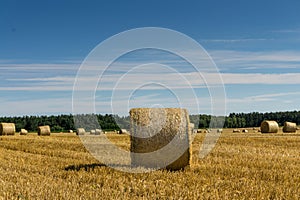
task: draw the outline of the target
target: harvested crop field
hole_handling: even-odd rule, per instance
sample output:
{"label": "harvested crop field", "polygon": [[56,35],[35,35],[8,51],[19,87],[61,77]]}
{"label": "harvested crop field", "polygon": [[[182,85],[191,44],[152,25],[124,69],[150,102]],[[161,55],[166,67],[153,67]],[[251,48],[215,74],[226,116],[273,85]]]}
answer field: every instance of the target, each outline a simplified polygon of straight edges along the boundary
{"label": "harvested crop field", "polygon": [[[0,199],[300,199],[300,134],[262,134],[251,131],[247,133],[232,133],[232,129],[224,129],[222,134],[215,148],[204,160],[197,157],[201,143],[206,133],[198,133],[192,145],[193,153],[192,166],[182,171],[173,172],[162,170],[140,174],[134,174],[122,172],[107,167],[96,160],[89,154],[82,144],[78,136],[71,134],[54,134],[50,136],[40,137],[35,134],[8,136],[0,136]],[[107,134],[110,139],[123,148],[130,149],[130,139],[128,135]]]}

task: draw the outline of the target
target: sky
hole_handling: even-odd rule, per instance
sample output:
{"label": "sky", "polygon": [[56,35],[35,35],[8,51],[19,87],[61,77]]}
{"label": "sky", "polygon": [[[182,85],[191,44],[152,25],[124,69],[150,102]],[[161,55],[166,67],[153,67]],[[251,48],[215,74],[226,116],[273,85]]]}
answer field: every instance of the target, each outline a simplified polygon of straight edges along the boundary
{"label": "sky", "polygon": [[[127,115],[130,108],[135,107],[186,107],[191,114],[202,113],[224,115],[234,112],[267,112],[300,110],[300,24],[299,1],[257,1],[213,1],[102,1],[29,1],[2,0],[0,6],[0,116],[47,115],[69,114],[74,112],[74,87],[77,81],[83,79],[85,83],[97,82],[96,88],[85,88],[82,97],[87,92],[94,95],[94,108],[91,112]],[[98,68],[88,77],[79,77],[81,67],[88,63],[90,54],[106,40],[125,31],[144,27],[158,27],[179,32],[199,43],[208,55],[198,54],[192,49],[186,54],[196,59],[204,59],[203,63],[198,63],[204,69],[197,72],[189,62],[174,53],[156,49],[141,49],[119,56],[109,67],[100,62],[90,67]],[[215,85],[220,79],[223,83],[219,89],[224,89],[224,107],[213,105],[213,102],[220,102],[222,97],[212,96]],[[76,109],[76,112],[90,112],[90,110],[84,110],[86,102],[80,102],[81,109]],[[180,50],[184,49],[179,40],[171,43]],[[112,55],[118,47],[108,49],[105,53]],[[204,71],[208,66],[216,66],[218,70]],[[99,68],[107,70],[101,75],[96,73]],[[213,87],[207,87],[206,81],[210,82]]]}

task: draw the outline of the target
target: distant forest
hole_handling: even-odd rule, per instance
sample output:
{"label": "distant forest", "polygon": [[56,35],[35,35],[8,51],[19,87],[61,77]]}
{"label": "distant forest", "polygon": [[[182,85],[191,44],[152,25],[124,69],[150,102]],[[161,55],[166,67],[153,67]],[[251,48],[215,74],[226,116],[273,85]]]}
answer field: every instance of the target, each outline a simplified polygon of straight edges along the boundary
{"label": "distant forest", "polygon": [[[222,117],[217,117],[209,115],[190,115],[190,121],[195,124],[196,129],[198,123],[198,128],[208,128],[212,118],[217,119],[211,124],[213,128],[214,127],[219,127],[222,125],[221,121],[225,120],[224,124],[224,128],[235,128],[254,127],[258,127],[263,120],[276,120],[281,127],[285,121],[290,121],[295,123],[300,124],[300,111],[288,111],[284,112],[280,112],[260,113],[256,112],[248,113],[232,113],[228,116]],[[33,132],[37,131],[37,127],[43,125],[49,125],[52,132],[64,132],[70,130],[75,130],[74,119],[72,115],[59,115],[57,116],[34,116],[12,117],[0,117],[0,122],[8,122],[15,123],[16,127],[16,131],[20,131],[21,127]],[[77,115],[76,119],[80,118],[84,119],[82,126],[86,128],[87,131],[97,128],[92,124],[90,119],[97,119],[102,129],[103,130],[108,131],[112,130],[129,129],[130,127],[130,120],[129,116],[125,117],[121,117],[117,115],[105,114],[106,115],[94,114],[90,115],[86,114],[84,115]]]}

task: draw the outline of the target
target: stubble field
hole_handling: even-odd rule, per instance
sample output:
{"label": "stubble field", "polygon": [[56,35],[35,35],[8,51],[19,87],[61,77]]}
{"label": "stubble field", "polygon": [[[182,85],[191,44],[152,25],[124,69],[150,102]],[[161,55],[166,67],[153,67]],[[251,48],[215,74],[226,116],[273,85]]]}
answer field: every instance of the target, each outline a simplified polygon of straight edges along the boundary
{"label": "stubble field", "polygon": [[[162,170],[147,173],[137,174],[121,172],[104,165],[92,157],[82,144],[78,136],[67,134],[54,134],[50,136],[40,137],[34,134],[23,136],[0,136],[0,199],[300,199],[300,134],[273,134],[247,133],[232,133],[232,129],[225,129],[213,151],[203,159],[198,158],[199,149],[205,135],[204,133],[197,134],[192,145],[193,151],[192,166],[182,171],[173,172]],[[129,135],[107,134],[110,140],[129,150]]]}

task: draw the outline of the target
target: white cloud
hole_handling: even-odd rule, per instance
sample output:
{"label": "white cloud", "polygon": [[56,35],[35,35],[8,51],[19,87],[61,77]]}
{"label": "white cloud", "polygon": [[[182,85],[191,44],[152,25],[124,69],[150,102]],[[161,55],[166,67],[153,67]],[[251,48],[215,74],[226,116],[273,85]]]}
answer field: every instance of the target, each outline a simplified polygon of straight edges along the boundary
{"label": "white cloud", "polygon": [[260,38],[243,38],[239,39],[212,39],[200,40],[200,42],[207,42],[222,43],[230,43],[245,42],[263,41],[271,40],[272,39]]}
{"label": "white cloud", "polygon": [[[294,84],[300,84],[300,73],[265,74],[259,73],[223,73],[219,74],[215,73],[204,73],[200,74],[196,72],[190,73],[182,73],[181,75],[174,73],[159,75],[156,73],[139,74],[134,73],[127,75],[126,78],[121,79],[121,75],[109,75],[105,76],[101,79],[101,83],[97,90],[110,90],[114,89],[121,90],[125,90],[132,89],[147,83],[155,83],[163,85],[173,89],[194,88],[205,88],[207,87],[206,83],[211,86],[216,86],[217,83],[220,87],[220,76],[222,79],[224,84]],[[19,82],[19,85],[9,86],[0,86],[0,91],[16,91],[20,90],[29,91],[72,91],[75,79],[74,77],[59,77],[42,78],[16,79],[10,79],[15,82]],[[99,77],[82,77],[77,80],[81,82],[80,90],[88,90],[95,89],[92,83],[97,83]],[[146,89],[158,89],[160,88],[154,85]],[[186,79],[179,79],[182,75]],[[27,86],[22,86],[25,82]]]}

